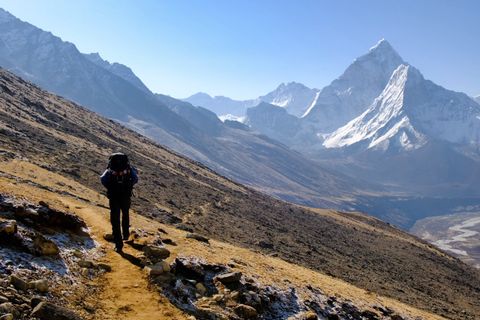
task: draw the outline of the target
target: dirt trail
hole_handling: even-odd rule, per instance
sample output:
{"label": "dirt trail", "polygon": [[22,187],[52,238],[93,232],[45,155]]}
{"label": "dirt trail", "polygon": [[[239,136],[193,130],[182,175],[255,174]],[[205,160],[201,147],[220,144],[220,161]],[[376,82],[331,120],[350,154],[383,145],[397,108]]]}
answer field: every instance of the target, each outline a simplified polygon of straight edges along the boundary
{"label": "dirt trail", "polygon": [[[106,242],[103,238],[103,234],[111,232],[110,224],[106,215],[106,210],[89,206],[79,206],[78,203],[64,198],[62,202],[74,210],[87,224],[90,228],[92,237],[103,247],[107,249],[107,253],[102,262],[109,264],[112,268],[112,272],[106,274],[104,278],[103,290],[99,298],[103,310],[97,310],[96,318],[101,319],[133,319],[137,320],[174,319],[187,319],[184,313],[179,310],[168,301],[168,299],[149,289],[147,280],[142,270],[127,259],[113,251],[113,244]],[[135,256],[136,252],[132,248],[125,246],[124,250],[126,255]]]}

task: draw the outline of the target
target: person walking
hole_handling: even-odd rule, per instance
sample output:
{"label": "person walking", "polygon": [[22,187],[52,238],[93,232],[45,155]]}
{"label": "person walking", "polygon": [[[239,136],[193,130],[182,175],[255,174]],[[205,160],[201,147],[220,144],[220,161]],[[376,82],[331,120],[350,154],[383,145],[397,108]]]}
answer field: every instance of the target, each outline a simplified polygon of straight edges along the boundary
{"label": "person walking", "polygon": [[[101,176],[101,183],[107,190],[107,196],[109,200],[110,212],[110,219],[112,227],[112,232],[115,244],[115,251],[121,253],[123,248],[123,240],[127,240],[129,236],[129,229],[130,225],[129,218],[129,212],[134,185],[138,182],[138,176],[137,171],[130,163],[127,155],[123,153],[114,153],[109,158],[108,167]],[[122,214],[120,223],[120,212]]]}

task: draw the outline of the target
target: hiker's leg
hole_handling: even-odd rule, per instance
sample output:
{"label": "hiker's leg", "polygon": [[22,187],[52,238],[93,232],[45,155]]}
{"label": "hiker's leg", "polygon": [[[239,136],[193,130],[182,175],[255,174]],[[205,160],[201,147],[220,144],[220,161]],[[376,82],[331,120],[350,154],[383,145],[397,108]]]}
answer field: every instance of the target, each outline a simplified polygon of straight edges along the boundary
{"label": "hiker's leg", "polygon": [[130,198],[127,198],[122,204],[122,209],[121,207],[122,213],[122,227],[123,239],[126,240],[128,239],[129,235],[129,225],[130,227],[129,218],[129,213],[130,203]]}
{"label": "hiker's leg", "polygon": [[110,219],[112,226],[112,232],[116,246],[117,248],[121,249],[123,245],[122,240],[121,230],[120,227],[120,202],[116,199],[110,199],[109,203],[110,205]]}

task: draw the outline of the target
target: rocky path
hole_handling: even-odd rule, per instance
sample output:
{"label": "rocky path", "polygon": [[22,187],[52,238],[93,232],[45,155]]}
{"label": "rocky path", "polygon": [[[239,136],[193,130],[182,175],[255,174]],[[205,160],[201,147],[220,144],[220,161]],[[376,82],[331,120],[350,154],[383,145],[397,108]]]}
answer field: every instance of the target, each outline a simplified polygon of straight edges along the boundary
{"label": "rocky path", "polygon": [[141,269],[130,261],[127,257],[135,257],[135,250],[127,246],[124,247],[126,255],[122,256],[113,251],[113,245],[103,239],[103,235],[111,231],[110,225],[105,210],[94,207],[81,205],[69,199],[63,199],[64,204],[71,208],[75,208],[75,213],[83,219],[90,228],[91,234],[94,238],[102,247],[106,248],[107,253],[102,262],[106,263],[112,267],[112,272],[108,273],[102,280],[102,284],[103,290],[99,298],[101,307],[97,312],[96,318],[106,319],[104,320],[113,319],[151,320],[160,319],[186,319],[186,316],[157,292],[150,290],[148,282],[144,274]]}

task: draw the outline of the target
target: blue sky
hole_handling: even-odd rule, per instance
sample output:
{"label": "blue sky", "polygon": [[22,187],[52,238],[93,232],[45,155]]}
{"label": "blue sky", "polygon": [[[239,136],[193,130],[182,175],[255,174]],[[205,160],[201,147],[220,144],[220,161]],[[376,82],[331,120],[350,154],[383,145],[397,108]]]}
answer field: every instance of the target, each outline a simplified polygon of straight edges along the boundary
{"label": "blue sky", "polygon": [[321,88],[340,75],[353,59],[364,53],[380,39],[385,38],[393,45],[404,59],[421,70],[426,77],[443,86],[472,95],[480,95],[480,0],[406,0],[402,1],[372,0],[333,0],[329,1],[313,0],[135,0],[0,0],[0,6],[18,17],[73,43],[83,52],[99,52],[104,59],[129,65],[152,91],[182,98],[199,91],[236,98],[253,98],[271,91],[281,82],[297,81],[312,87]]}

